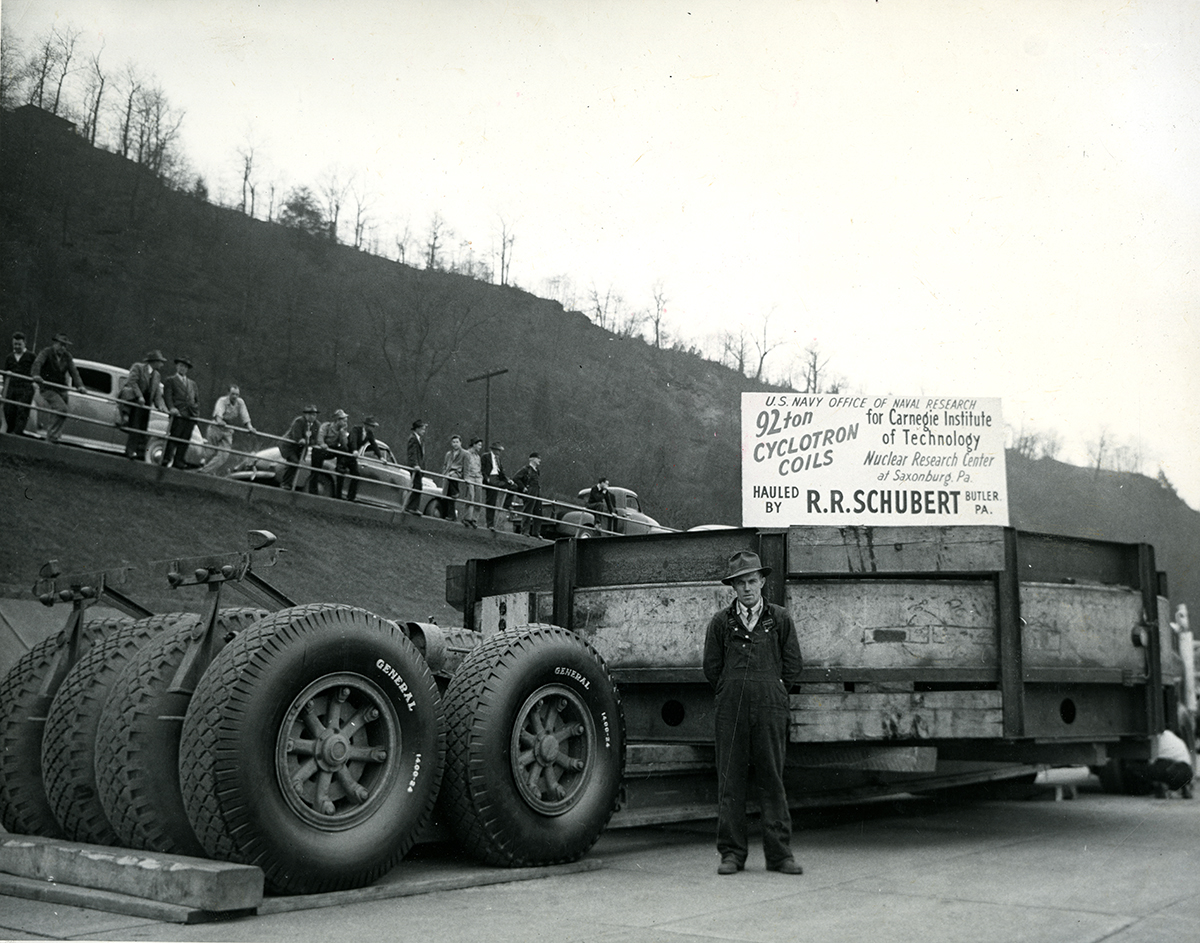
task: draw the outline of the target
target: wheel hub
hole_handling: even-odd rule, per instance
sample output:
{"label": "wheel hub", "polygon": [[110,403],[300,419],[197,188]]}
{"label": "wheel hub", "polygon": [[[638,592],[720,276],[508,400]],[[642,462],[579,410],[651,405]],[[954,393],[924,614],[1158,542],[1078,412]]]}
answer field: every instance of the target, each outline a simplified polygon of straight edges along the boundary
{"label": "wheel hub", "polygon": [[397,774],[401,752],[399,722],[382,692],[367,678],[349,673],[339,673],[312,681],[293,701],[280,726],[276,746],[276,774],[283,794],[292,810],[305,822],[325,830],[347,829],[368,816],[388,792],[388,786]]}
{"label": "wheel hub", "polygon": [[590,711],[576,690],[553,683],[537,689],[527,699],[515,718],[510,745],[510,762],[513,776],[522,797],[532,808],[546,815],[562,815],[580,801],[592,776],[597,747],[596,734]]}

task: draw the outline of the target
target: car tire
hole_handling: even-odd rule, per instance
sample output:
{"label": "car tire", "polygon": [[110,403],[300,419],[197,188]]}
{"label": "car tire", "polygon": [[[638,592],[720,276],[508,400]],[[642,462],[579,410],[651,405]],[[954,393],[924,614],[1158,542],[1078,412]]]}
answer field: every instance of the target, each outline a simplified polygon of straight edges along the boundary
{"label": "car tire", "polygon": [[[121,845],[142,850],[204,857],[205,851],[194,835],[185,810],[178,777],[180,732],[192,692],[170,690],[174,676],[189,651],[198,643],[199,622],[183,621],[146,644],[114,682],[101,714],[95,746],[95,774],[101,806]],[[264,608],[228,608],[219,611],[214,634],[217,645],[226,644],[233,636],[269,614]]]}
{"label": "car tire", "polygon": [[624,717],[618,692],[599,654],[582,638],[557,626],[532,625],[498,632],[467,654],[445,693],[448,734],[446,779],[442,791],[440,820],[449,823],[464,849],[488,864],[513,867],[547,865],[577,860],[592,847],[616,809],[624,770]]}
{"label": "car tire", "polygon": [[288,894],[318,893],[363,886],[383,875],[407,852],[432,811],[441,779],[445,738],[440,696],[427,664],[396,624],[355,607],[301,607],[270,615],[234,638],[206,670],[189,706],[180,741],[180,783],[190,823],[200,843],[212,857],[260,866],[270,892]]}
{"label": "car tire", "polygon": [[[57,686],[44,690],[54,674],[60,659],[67,656],[68,639],[64,630],[37,644],[21,657],[0,682],[0,822],[7,832],[57,838],[65,837],[46,797],[41,754],[45,723]],[[85,654],[97,640],[133,622],[128,617],[85,621],[81,629],[78,658]]]}
{"label": "car tire", "polygon": [[68,840],[116,846],[120,840],[108,820],[99,798],[95,772],[95,746],[101,715],[107,696],[118,676],[139,650],[157,636],[179,624],[197,624],[200,616],[184,613],[169,613],[135,621],[97,640],[66,676],[51,705],[46,721],[41,754],[46,796],[56,819]]}
{"label": "car tire", "polygon": [[166,440],[162,438],[154,437],[148,440],[144,456],[144,460],[147,464],[156,465],[161,465],[166,446]]}

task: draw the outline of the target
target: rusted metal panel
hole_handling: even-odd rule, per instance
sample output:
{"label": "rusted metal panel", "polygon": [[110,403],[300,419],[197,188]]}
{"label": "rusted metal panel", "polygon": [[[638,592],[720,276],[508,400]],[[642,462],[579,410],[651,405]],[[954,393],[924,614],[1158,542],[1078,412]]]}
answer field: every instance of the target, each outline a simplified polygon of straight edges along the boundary
{"label": "rusted metal panel", "polygon": [[996,572],[1004,568],[1003,527],[840,527],[798,526],[790,529],[788,535],[788,569],[790,574],[838,574],[955,573]]}
{"label": "rusted metal panel", "polygon": [[740,529],[675,534],[657,534],[611,539],[580,541],[578,549],[577,586],[585,587],[654,583],[671,583],[705,581],[719,581],[730,556],[739,549],[758,550],[759,532],[753,529]]}
{"label": "rusted metal panel", "polygon": [[1022,583],[1020,589],[1020,610],[1024,623],[1022,630],[1022,662],[1027,678],[1041,668],[1107,668],[1144,676],[1146,669],[1145,651],[1135,646],[1132,639],[1134,630],[1142,618],[1142,595],[1130,589],[1092,585]]}
{"label": "rusted metal panel", "polygon": [[1137,545],[1120,544],[1106,541],[1017,532],[1022,581],[1081,583],[1089,582],[1138,588],[1140,577]]}
{"label": "rusted metal panel", "polygon": [[1076,683],[1040,684],[1030,683],[1026,685],[1026,727],[1028,736],[1045,740],[1055,738],[1079,740],[1089,739],[1102,741],[1115,740],[1124,735],[1152,733],[1147,722],[1145,685],[1135,687]]}
{"label": "rusted metal panel", "polygon": [[834,741],[992,738],[1001,736],[1004,731],[1000,691],[949,691],[899,694],[843,692],[839,694],[800,694],[791,696],[792,718],[790,738],[793,742]]}
{"label": "rusted metal panel", "polygon": [[706,626],[714,612],[730,603],[731,590],[716,581],[655,586],[620,586],[597,589],[577,588],[574,601],[574,630],[588,640],[612,668],[645,667],[695,667],[701,665]]}
{"label": "rusted metal panel", "polygon": [[837,581],[790,582],[787,593],[788,607],[796,624],[806,669],[853,666],[878,669],[949,667],[992,670],[992,678],[997,667],[996,600],[992,582],[983,580],[918,581],[914,580],[862,581]]}
{"label": "rusted metal panel", "polygon": [[480,603],[478,630],[487,635],[506,629],[528,624],[537,621],[534,611],[535,603],[535,595],[528,592],[517,592],[486,597]]}

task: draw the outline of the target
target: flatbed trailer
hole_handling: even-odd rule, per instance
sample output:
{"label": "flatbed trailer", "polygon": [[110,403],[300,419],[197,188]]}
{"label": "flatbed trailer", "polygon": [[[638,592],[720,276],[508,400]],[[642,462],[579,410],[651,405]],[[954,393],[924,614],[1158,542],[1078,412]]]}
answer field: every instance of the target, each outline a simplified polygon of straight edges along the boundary
{"label": "flatbed trailer", "polygon": [[[793,527],[654,534],[605,540],[564,538],[551,545],[447,568],[446,598],[464,613],[461,627],[395,621],[340,602],[296,605],[257,574],[275,562],[274,535],[251,531],[249,551],[158,561],[169,586],[205,594],[204,613],[148,613],[118,592],[123,570],[64,575],[48,563],[34,590],[43,603],[73,605],[62,632],[32,648],[0,681],[0,821],[15,834],[248,865],[269,894],[310,894],[361,887],[385,875],[415,842],[436,837],[491,865],[528,868],[578,860],[610,825],[677,821],[715,815],[714,698],[701,670],[705,625],[732,597],[719,579],[732,553],[752,549],[770,569],[764,595],[794,616],[805,666],[793,693],[785,780],[794,806],[861,800],[1032,774],[1039,768],[1149,758],[1152,739],[1175,714],[1179,694],[1162,577],[1150,546],[1026,534],[1004,527],[896,528]],[[85,610],[101,598],[121,603],[132,619],[91,620]],[[220,600],[228,583],[256,606],[225,608]]]}
{"label": "flatbed trailer", "polygon": [[763,596],[791,611],[805,662],[801,681],[791,694],[792,717],[785,777],[791,802],[798,806],[918,791],[1031,773],[1041,766],[1103,765],[1109,758],[1143,759],[1179,696],[1172,674],[1164,576],[1156,571],[1152,546],[1024,533],[1007,527],[867,528],[797,526],[787,529],[744,529],[644,536],[607,541],[563,540],[546,547],[448,568],[446,599],[464,612],[464,625],[485,635],[527,623],[548,623],[578,634],[599,652],[619,690],[626,726],[626,755],[619,810],[612,824],[668,821],[713,814],[716,803],[713,696],[700,668],[707,619],[732,598],[720,579],[726,561],[736,550],[753,549],[770,568]]}

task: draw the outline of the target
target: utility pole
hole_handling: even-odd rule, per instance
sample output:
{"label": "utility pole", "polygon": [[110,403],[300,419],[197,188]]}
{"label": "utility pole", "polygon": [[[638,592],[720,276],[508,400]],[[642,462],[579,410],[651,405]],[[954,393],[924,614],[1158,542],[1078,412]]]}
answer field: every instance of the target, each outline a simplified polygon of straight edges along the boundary
{"label": "utility pole", "polygon": [[490,448],[492,442],[490,434],[490,381],[492,377],[501,375],[509,372],[507,368],[496,370],[467,379],[465,382],[470,383],[485,380],[485,422],[484,449]]}

